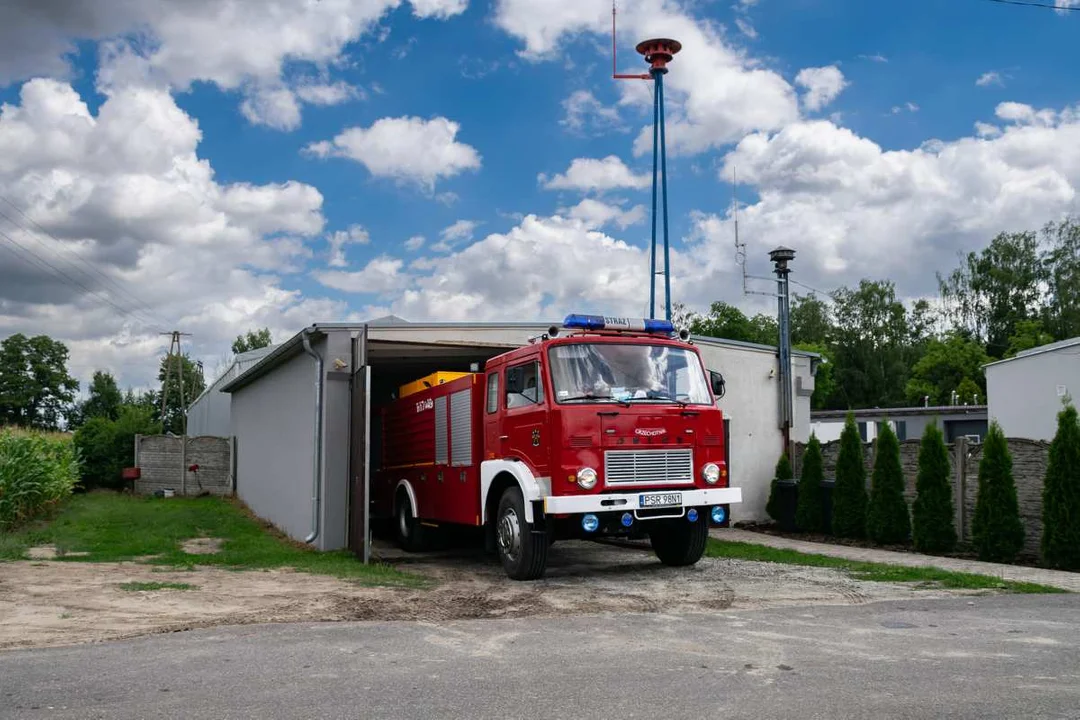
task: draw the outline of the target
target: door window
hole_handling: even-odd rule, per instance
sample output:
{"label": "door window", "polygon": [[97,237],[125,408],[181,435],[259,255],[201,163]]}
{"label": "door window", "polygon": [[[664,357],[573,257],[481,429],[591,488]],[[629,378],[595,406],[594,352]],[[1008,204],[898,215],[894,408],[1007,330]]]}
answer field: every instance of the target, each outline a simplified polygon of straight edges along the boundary
{"label": "door window", "polygon": [[539,362],[534,361],[507,369],[506,396],[506,407],[509,409],[539,404],[545,402],[540,374]]}
{"label": "door window", "polygon": [[493,372],[487,376],[487,411],[489,414],[494,413],[498,410],[498,381],[499,377],[497,372]]}

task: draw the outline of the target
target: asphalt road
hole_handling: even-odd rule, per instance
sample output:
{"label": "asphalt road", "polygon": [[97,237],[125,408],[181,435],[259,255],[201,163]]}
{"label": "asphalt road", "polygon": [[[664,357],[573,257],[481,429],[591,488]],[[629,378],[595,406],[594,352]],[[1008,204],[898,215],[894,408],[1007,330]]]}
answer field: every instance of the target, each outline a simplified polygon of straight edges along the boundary
{"label": "asphalt road", "polygon": [[1073,718],[1080,717],[1080,596],[1005,596],[671,616],[661,614],[462,621],[440,625],[404,622],[250,626],[193,631],[97,645],[0,653],[0,717],[37,718],[685,718]]}

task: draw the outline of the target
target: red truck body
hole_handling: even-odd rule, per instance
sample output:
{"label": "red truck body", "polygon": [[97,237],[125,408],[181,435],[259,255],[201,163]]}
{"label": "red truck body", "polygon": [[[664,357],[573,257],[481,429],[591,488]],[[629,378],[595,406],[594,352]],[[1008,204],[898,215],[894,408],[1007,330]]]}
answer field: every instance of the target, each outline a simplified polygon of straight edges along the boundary
{"label": "red truck body", "polygon": [[695,562],[703,550],[708,527],[727,524],[730,503],[742,501],[739,489],[729,487],[722,412],[715,406],[716,373],[711,389],[696,346],[660,333],[584,330],[561,337],[553,327],[551,335],[489,360],[483,370],[397,399],[382,408],[381,466],[372,474],[373,515],[396,518],[398,540],[407,548],[422,548],[425,528],[443,523],[485,527],[510,576],[525,580],[542,574],[548,545],[554,540],[609,535],[649,536],[662,561],[677,565]]}

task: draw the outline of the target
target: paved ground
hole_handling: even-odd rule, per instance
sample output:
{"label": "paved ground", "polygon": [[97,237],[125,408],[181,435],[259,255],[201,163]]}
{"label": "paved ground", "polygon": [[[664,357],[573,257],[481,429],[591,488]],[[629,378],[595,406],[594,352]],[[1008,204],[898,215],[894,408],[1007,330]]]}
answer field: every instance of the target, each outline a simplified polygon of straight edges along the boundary
{"label": "paved ground", "polygon": [[843,607],[786,608],[679,615],[608,614],[593,616],[417,623],[386,622],[252,626],[203,630],[79,647],[14,651],[0,654],[0,717],[5,718],[560,718],[667,718],[690,717],[763,718],[1076,718],[1080,707],[1080,596],[1046,595],[898,601]]}
{"label": "paved ground", "polygon": [[1080,593],[1080,573],[949,558],[910,553],[835,545],[785,538],[764,533],[735,529],[720,529],[712,531],[714,538],[752,543],[847,559],[915,567],[935,567],[953,571],[981,574],[1012,581],[1029,582],[1055,587]]}

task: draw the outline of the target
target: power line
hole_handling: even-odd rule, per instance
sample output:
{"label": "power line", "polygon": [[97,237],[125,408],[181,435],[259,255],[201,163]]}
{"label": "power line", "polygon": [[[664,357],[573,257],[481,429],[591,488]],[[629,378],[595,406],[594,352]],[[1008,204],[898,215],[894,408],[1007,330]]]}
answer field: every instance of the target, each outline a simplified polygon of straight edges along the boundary
{"label": "power line", "polygon": [[987,2],[992,2],[1000,4],[1013,5],[1033,8],[1046,9],[1060,11],[1080,11],[1080,6],[1068,5],[1062,5],[1024,0],[983,0]]}

